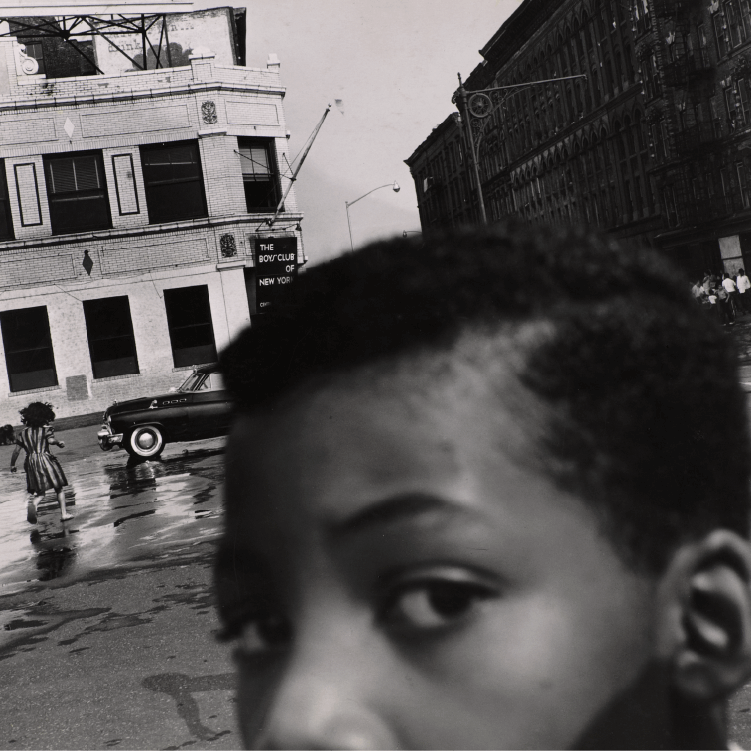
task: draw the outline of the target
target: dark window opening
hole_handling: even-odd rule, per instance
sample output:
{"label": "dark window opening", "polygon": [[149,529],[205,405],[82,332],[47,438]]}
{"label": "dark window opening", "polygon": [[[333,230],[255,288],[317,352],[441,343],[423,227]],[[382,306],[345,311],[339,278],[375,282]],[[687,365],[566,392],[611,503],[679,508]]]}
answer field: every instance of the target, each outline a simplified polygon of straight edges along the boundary
{"label": "dark window opening", "polygon": [[51,221],[53,234],[62,234],[108,228],[112,227],[101,152],[70,155],[45,157],[44,162]]}
{"label": "dark window opening", "polygon": [[256,315],[257,311],[256,290],[256,274],[255,269],[246,267],[244,270],[244,277],[246,292],[250,315]]}
{"label": "dark window opening", "polygon": [[29,42],[21,39],[21,44],[25,44],[25,54],[29,57],[37,61],[38,65],[38,69],[37,74],[45,74],[46,72],[43,50],[43,46],[41,42]]}
{"label": "dark window opening", "polygon": [[10,392],[15,392],[58,385],[46,305],[37,307],[0,312],[0,323],[10,388]]}
{"label": "dark window opening", "polygon": [[0,159],[0,240],[9,239],[13,239],[14,235],[12,217],[10,206],[4,161]]}
{"label": "dark window opening", "polygon": [[139,373],[138,363],[133,331],[128,296],[83,301],[87,331],[87,335],[93,375],[96,378]]}
{"label": "dark window opening", "polygon": [[207,216],[207,210],[198,144],[194,141],[185,141],[141,147],[141,155],[148,213],[150,223],[159,223]]}
{"label": "dark window opening", "polygon": [[209,301],[208,287],[204,285],[165,290],[164,297],[174,363],[175,367],[182,367],[216,362],[217,358]]}
{"label": "dark window opening", "polygon": [[273,148],[273,141],[255,139],[239,138],[238,143],[246,202],[246,207],[249,212],[275,209],[280,199],[277,168]]}

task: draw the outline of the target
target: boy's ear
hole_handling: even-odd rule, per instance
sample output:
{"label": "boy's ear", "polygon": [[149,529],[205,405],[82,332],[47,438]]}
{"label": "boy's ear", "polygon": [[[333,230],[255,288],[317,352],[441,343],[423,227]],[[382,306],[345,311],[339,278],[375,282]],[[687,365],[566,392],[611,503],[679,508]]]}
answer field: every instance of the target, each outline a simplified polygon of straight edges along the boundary
{"label": "boy's ear", "polygon": [[722,700],[746,682],[751,673],[751,549],[748,542],[735,533],[727,530],[716,530],[700,541],[683,544],[676,552],[659,584],[658,648],[661,658],[670,662],[673,686],[683,698],[704,703]]}

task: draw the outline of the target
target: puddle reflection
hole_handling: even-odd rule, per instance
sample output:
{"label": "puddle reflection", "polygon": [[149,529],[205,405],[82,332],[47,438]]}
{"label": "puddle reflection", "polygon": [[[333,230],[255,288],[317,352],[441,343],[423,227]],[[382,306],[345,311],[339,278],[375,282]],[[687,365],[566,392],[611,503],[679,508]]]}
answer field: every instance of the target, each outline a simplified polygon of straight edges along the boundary
{"label": "puddle reflection", "polygon": [[63,527],[54,497],[50,492],[39,507],[38,525],[31,529],[25,519],[25,480],[13,475],[9,480],[5,499],[0,501],[0,585],[0,593],[20,587],[31,581],[47,581],[100,568],[112,567],[136,558],[160,558],[165,556],[164,549],[218,536],[221,513],[220,487],[223,475],[223,447],[214,445],[127,467],[124,453],[95,455],[67,464],[66,471],[72,486],[65,495],[73,505],[75,520]]}

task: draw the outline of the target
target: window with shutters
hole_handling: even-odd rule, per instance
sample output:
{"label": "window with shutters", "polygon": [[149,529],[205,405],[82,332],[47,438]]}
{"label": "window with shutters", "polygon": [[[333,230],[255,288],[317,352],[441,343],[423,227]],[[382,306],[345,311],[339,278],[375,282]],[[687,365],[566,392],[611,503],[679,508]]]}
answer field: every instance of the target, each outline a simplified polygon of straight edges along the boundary
{"label": "window with shutters", "polygon": [[677,227],[679,222],[676,207],[675,195],[672,187],[667,187],[663,193],[663,203],[669,227]]}
{"label": "window with shutters", "polygon": [[724,9],[727,28],[729,35],[729,40],[733,48],[737,47],[745,41],[746,37],[746,30],[742,22],[736,0],[730,0],[724,3]]}
{"label": "window with shutters", "polygon": [[0,240],[14,239],[14,235],[13,226],[8,193],[8,189],[5,169],[4,160],[0,160]]}
{"label": "window with shutters", "polygon": [[737,81],[737,94],[736,109],[740,109],[740,118],[744,125],[751,125],[751,99],[749,95],[748,81],[744,78],[739,78]]}
{"label": "window with shutters", "polygon": [[0,324],[10,389],[13,392],[54,386],[58,384],[51,339],[48,315],[46,306],[33,307],[0,312]]}
{"label": "window with shutters", "polygon": [[119,375],[139,373],[129,302],[127,295],[107,298],[87,300],[83,302],[91,364],[94,378],[102,378]]}
{"label": "window with shutters", "polygon": [[733,89],[729,87],[724,90],[724,97],[728,122],[731,129],[735,128],[737,112],[736,109],[735,94]]}
{"label": "window with shutters", "polygon": [[746,37],[751,37],[751,0],[740,0],[740,6],[741,20],[743,24]]}
{"label": "window with shutters", "polygon": [[62,234],[107,228],[111,228],[110,210],[101,153],[102,152],[78,152],[44,157],[45,172],[52,230],[53,234]]}
{"label": "window with shutters", "polygon": [[140,147],[148,213],[150,223],[160,223],[208,216],[198,143],[194,141],[181,141]]}
{"label": "window with shutters", "polygon": [[717,51],[718,57],[723,58],[727,53],[728,49],[725,31],[725,23],[721,13],[715,13],[712,17]]}
{"label": "window with shutters", "polygon": [[698,34],[702,66],[706,68],[710,66],[710,61],[707,35],[705,26],[703,24],[699,24],[697,28]]}
{"label": "window with shutters", "polygon": [[240,158],[246,202],[248,212],[275,210],[280,200],[278,173],[276,165],[272,140],[238,138],[238,151]]}
{"label": "window with shutters", "polygon": [[164,290],[164,299],[175,368],[216,362],[217,358],[207,284],[187,287]]}
{"label": "window with shutters", "polygon": [[743,208],[748,209],[751,205],[747,181],[745,164],[742,162],[736,162],[736,173],[738,188],[738,192],[740,199]]}

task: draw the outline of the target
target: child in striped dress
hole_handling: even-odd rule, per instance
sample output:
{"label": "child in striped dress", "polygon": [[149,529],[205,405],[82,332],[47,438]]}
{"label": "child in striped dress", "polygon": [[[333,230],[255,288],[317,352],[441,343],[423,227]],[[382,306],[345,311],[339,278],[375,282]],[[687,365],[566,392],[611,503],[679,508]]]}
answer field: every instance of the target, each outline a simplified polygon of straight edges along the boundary
{"label": "child in striped dress", "polygon": [[66,521],[74,517],[67,513],[64,488],[68,483],[64,472],[57,458],[51,454],[49,448],[51,444],[64,448],[64,443],[55,438],[53,428],[49,425],[55,418],[55,414],[50,403],[34,402],[20,411],[22,423],[26,426],[16,438],[16,446],[11,458],[10,472],[17,472],[15,464],[22,448],[27,454],[24,466],[27,477],[27,491],[33,495],[27,505],[27,521],[34,525],[37,520],[37,507],[47,489],[52,488],[56,493],[62,521]]}

